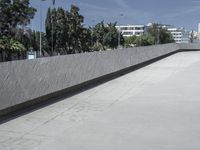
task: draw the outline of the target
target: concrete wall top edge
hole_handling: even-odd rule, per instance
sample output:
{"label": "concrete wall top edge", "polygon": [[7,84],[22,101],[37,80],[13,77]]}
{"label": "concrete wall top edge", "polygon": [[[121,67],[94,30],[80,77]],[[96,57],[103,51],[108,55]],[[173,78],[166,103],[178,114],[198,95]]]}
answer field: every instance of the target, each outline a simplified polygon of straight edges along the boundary
{"label": "concrete wall top edge", "polygon": [[[5,62],[0,63],[0,65],[6,63],[8,64],[15,63],[30,61],[30,62],[39,61],[45,59],[55,59],[61,57],[59,58],[66,57],[71,57],[82,56],[87,55],[85,56],[92,55],[96,55],[100,54],[99,55],[103,54],[112,53],[120,51],[134,50],[147,49],[147,50],[149,49],[161,47],[161,48],[166,47],[164,46],[171,47],[169,46],[177,48],[177,50],[179,49],[180,45],[180,44],[172,43],[168,44],[155,45],[147,46],[140,47],[126,48],[112,50],[100,51],[91,52],[81,53],[74,54],[64,55],[62,55],[49,57],[45,57],[29,60],[17,60]],[[189,47],[188,46],[184,44],[180,46],[184,49],[185,46]]]}
{"label": "concrete wall top edge", "polygon": [[137,47],[129,48],[123,49],[125,48],[119,49],[111,50],[94,52],[82,53],[66,55],[61,55],[57,56],[47,57],[40,58],[29,60],[17,60],[5,62],[1,62],[0,65],[2,64],[6,64],[6,63],[8,64],[24,62],[29,61],[31,62],[38,61],[45,59],[55,59],[61,57],[59,58],[66,57],[73,57],[82,56],[95,55],[99,55],[103,54],[112,53],[120,51],[135,50],[139,50],[141,49],[146,50],[144,49],[148,50],[154,48],[158,48],[169,47],[174,48],[178,50],[190,49],[193,50],[191,49],[197,50],[195,49],[200,49],[200,44],[193,44],[183,43],[179,44],[173,43],[171,43],[169,44],[153,45],[149,46]]}

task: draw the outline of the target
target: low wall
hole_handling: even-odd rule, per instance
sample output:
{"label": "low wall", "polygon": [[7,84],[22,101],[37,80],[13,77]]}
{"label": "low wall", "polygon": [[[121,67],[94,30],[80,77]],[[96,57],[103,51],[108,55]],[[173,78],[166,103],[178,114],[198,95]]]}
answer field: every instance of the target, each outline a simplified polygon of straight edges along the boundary
{"label": "low wall", "polygon": [[[190,49],[191,45],[187,45],[169,44],[164,45],[151,46],[135,48],[107,51],[79,54],[63,56],[58,56],[46,58],[41,58],[33,60],[29,60],[15,61],[10,62],[0,63],[0,115],[7,113],[13,110],[13,106],[34,100],[48,95],[86,82],[124,69],[159,57],[171,53],[176,52],[180,49]],[[199,45],[194,48],[200,48]]]}
{"label": "low wall", "polygon": [[190,50],[188,51],[193,50],[191,51],[199,50],[200,48],[200,44],[196,44],[188,43],[190,44],[186,43],[181,43],[183,44],[178,44],[180,50],[185,51],[186,51]]}

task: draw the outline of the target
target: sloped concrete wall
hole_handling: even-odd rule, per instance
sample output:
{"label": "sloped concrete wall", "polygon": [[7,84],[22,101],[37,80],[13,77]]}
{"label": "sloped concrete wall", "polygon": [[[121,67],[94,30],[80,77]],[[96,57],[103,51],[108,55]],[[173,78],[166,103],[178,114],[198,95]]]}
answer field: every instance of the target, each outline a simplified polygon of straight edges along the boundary
{"label": "sloped concrete wall", "polygon": [[79,54],[63,56],[59,56],[47,58],[41,58],[33,60],[27,60],[8,62],[4,63],[0,63],[0,110],[4,110],[13,106],[50,94],[65,89],[69,88],[74,86],[118,71],[150,60],[179,50],[179,45],[175,44],[167,44],[165,45],[151,46],[145,47],[125,49],[98,52]]}
{"label": "sloped concrete wall", "polygon": [[200,44],[196,44],[188,43],[190,44],[186,43],[181,43],[183,44],[177,44],[179,45],[179,49],[184,51],[185,50],[200,50]]}

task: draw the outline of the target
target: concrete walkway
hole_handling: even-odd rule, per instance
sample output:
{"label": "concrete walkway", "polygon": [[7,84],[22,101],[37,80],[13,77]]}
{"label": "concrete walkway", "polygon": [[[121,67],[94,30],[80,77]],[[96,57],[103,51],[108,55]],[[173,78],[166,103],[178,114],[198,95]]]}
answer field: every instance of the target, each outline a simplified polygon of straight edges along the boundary
{"label": "concrete walkway", "polygon": [[200,148],[200,52],[186,52],[179,53],[162,60],[138,70],[76,95],[56,103],[24,115],[4,123],[0,125],[0,150],[199,150]]}

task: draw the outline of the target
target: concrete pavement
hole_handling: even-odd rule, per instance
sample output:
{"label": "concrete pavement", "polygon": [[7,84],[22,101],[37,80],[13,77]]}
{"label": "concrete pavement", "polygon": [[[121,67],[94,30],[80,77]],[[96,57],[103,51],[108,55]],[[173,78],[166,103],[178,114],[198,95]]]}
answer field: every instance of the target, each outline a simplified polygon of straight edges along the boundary
{"label": "concrete pavement", "polygon": [[200,150],[200,92],[200,52],[182,52],[171,56],[155,63],[103,84],[48,106],[23,115],[0,125],[0,150],[93,150]]}

